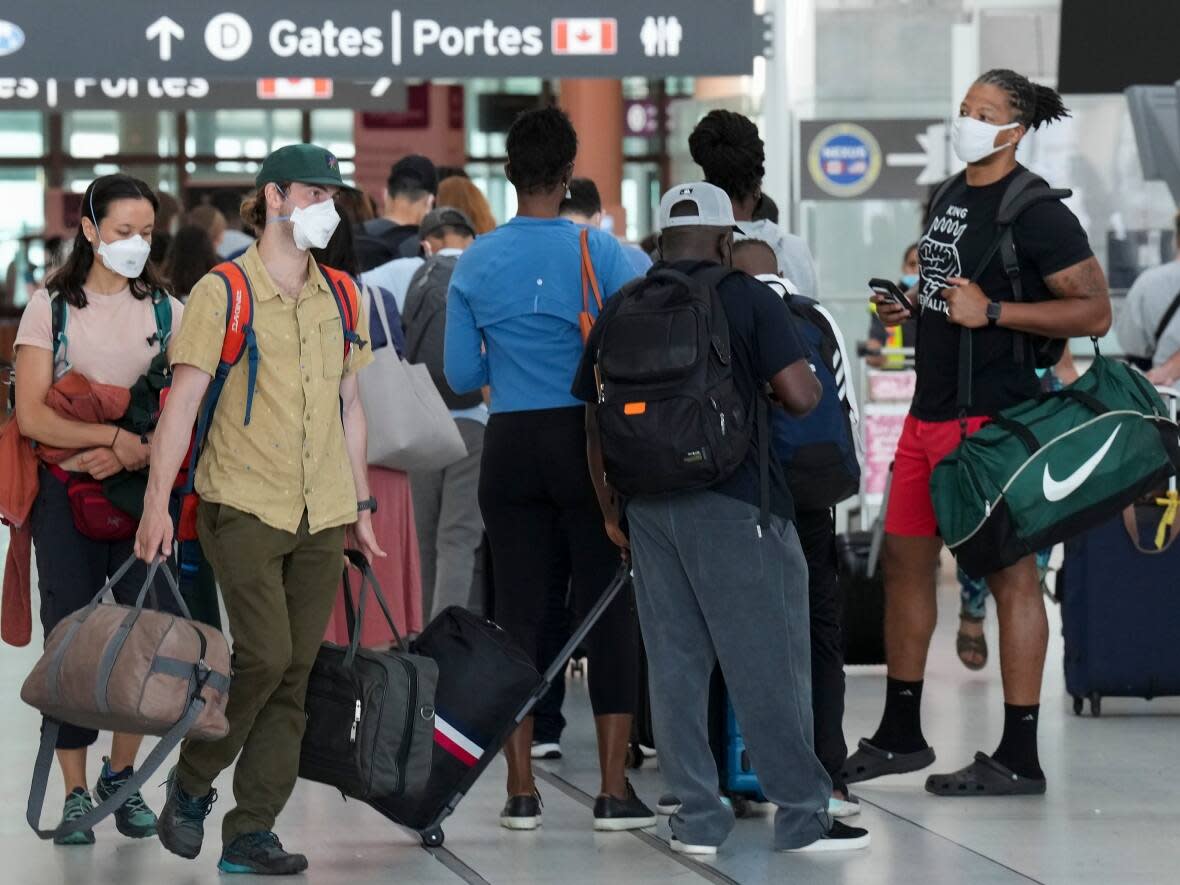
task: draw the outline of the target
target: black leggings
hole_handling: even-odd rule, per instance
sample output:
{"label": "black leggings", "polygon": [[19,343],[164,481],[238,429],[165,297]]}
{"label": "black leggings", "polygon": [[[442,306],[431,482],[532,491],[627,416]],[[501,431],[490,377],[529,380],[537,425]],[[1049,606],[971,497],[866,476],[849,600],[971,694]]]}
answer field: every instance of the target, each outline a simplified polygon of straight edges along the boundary
{"label": "black leggings", "polygon": [[[585,615],[608,585],[619,567],[619,553],[607,536],[587,466],[583,407],[500,413],[491,416],[485,437],[480,480],[479,499],[493,558],[496,588],[496,620],[537,663],[538,638],[549,594],[571,592],[576,615]],[[638,623],[631,592],[621,593],[587,637],[589,691],[594,715],[634,713],[638,674]]]}

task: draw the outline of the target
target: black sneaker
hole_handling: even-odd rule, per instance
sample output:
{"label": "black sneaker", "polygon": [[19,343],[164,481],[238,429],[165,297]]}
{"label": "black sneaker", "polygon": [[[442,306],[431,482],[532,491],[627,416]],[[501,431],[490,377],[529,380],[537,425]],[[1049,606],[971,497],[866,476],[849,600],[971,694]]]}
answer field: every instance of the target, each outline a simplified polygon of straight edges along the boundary
{"label": "black sneaker", "polygon": [[500,825],[508,830],[527,831],[537,829],[540,825],[543,804],[539,793],[535,791],[533,795],[510,796],[500,816]]}
{"label": "black sneaker", "polygon": [[857,850],[868,848],[871,842],[870,836],[867,830],[848,826],[837,820],[833,820],[831,828],[817,840],[805,846],[786,850],[793,853],[812,853]]}
{"label": "black sneaker", "polygon": [[596,800],[594,808],[594,829],[600,831],[624,831],[654,827],[657,823],[657,816],[637,796],[631,784],[627,781],[627,799],[618,799],[609,795],[600,795]]}
{"label": "black sneaker", "polygon": [[193,797],[182,790],[178,782],[177,771],[174,767],[167,778],[166,803],[157,821],[157,834],[162,845],[171,852],[187,859],[197,858],[202,846],[204,833],[204,822],[217,798],[217,790],[211,790],[205,797]]}
{"label": "black sneaker", "polygon": [[240,835],[224,848],[217,868],[222,874],[292,875],[307,871],[309,864],[305,855],[286,852],[274,832],[264,831]]}
{"label": "black sneaker", "polygon": [[[157,831],[157,817],[144,800],[140,792],[136,791],[113,813],[117,830],[126,837],[137,839],[155,836]],[[101,775],[94,789],[96,802],[101,803],[118,791],[132,774],[132,768],[116,773],[111,772],[109,758],[104,757],[104,763]]]}

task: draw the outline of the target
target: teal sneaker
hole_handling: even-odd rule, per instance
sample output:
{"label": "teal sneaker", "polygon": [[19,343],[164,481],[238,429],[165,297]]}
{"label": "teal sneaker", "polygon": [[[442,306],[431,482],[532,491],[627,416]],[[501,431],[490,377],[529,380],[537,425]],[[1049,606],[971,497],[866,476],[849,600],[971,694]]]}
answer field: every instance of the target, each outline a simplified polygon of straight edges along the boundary
{"label": "teal sneaker", "polygon": [[[61,824],[65,824],[78,819],[93,810],[94,806],[89,793],[81,787],[75,789],[66,797]],[[53,840],[55,845],[92,845],[96,842],[93,830],[88,829],[71,833],[64,836],[55,836]]]}
{"label": "teal sneaker", "polygon": [[226,874],[291,875],[308,870],[308,859],[303,855],[286,852],[278,838],[273,832],[264,831],[240,835],[224,848],[218,867],[220,872]]}
{"label": "teal sneaker", "polygon": [[[125,836],[135,839],[154,837],[157,832],[157,816],[146,804],[140,792],[136,791],[115,811],[114,816],[117,830]],[[116,793],[133,773],[133,769],[129,768],[117,773],[112,773],[109,758],[105,757],[101,775],[94,789],[95,800],[99,804]]]}

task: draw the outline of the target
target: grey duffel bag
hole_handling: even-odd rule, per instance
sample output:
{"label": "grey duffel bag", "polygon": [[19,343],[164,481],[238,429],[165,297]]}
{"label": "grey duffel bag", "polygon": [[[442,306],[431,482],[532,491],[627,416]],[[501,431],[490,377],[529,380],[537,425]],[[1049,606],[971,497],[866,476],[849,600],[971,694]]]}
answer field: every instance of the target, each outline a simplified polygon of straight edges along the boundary
{"label": "grey duffel bag", "polygon": [[[90,828],[122,805],[153,773],[183,738],[217,740],[228,733],[229,725],[225,715],[230,679],[230,649],[222,632],[192,619],[169,568],[153,562],[134,607],[101,602],[103,597],[136,563],[133,556],[117,570],[88,606],[63,619],[48,636],[43,654],[23,685],[20,698],[46,716],[29,798],[27,821],[43,840]],[[40,830],[39,821],[61,721],[87,728],[163,737],[121,789],[89,813],[55,830]],[[144,603],[158,573],[163,573],[184,617],[144,608]]]}

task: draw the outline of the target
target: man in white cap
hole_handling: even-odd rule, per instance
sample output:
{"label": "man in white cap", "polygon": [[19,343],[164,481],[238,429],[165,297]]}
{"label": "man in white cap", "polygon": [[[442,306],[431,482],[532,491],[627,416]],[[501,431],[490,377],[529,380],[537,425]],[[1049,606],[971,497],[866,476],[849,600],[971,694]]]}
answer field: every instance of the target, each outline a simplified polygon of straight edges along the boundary
{"label": "man in white cap", "polygon": [[[718,772],[708,739],[709,682],[718,660],[763,792],[776,805],[775,850],[833,851],[867,847],[869,834],[834,821],[827,810],[832,782],[813,750],[807,568],[793,521],[795,510],[781,468],[761,462],[756,430],[739,467],[707,488],[632,497],[625,502],[637,602],[648,659],[653,720],[663,773],[681,804],[671,821],[673,849],[684,853],[713,855],[735,825],[733,813],[718,796]],[[660,260],[650,274],[670,269],[714,286],[728,326],[728,350],[734,388],[752,416],[767,384],[788,412],[801,416],[815,407],[822,393],[788,308],[774,291],[740,271],[719,275],[717,266],[732,267],[734,220],[730,197],[713,185],[696,182],[673,187],[660,202]],[[600,349],[613,333],[604,332],[634,290],[630,286],[607,302],[591,333],[572,391],[588,403],[589,457],[611,539],[627,547],[612,489],[606,488],[596,413]],[[720,335],[722,324],[713,320],[709,331]]]}

